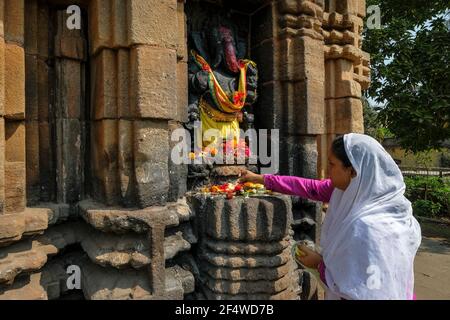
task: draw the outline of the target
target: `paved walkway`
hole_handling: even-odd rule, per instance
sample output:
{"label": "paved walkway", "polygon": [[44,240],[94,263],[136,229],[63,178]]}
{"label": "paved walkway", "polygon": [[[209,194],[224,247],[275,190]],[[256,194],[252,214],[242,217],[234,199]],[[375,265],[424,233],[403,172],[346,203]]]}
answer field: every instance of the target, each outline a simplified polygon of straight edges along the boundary
{"label": "paved walkway", "polygon": [[450,299],[450,243],[448,238],[444,237],[430,237],[423,235],[421,247],[416,257],[415,264],[415,289],[418,300],[446,300]]}

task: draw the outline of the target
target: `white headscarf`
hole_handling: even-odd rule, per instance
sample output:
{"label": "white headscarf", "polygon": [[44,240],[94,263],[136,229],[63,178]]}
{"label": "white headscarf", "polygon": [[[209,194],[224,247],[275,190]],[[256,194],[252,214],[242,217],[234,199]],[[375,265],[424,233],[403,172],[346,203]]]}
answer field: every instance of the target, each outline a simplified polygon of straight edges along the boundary
{"label": "white headscarf", "polygon": [[421,241],[421,232],[419,224],[412,214],[411,204],[404,196],[405,186],[401,172],[392,158],[376,140],[368,136],[359,134],[346,134],[344,138],[345,151],[357,175],[345,191],[334,189],[321,233],[321,245],[326,271],[327,288],[326,299],[413,299],[414,277],[413,268],[414,258]]}

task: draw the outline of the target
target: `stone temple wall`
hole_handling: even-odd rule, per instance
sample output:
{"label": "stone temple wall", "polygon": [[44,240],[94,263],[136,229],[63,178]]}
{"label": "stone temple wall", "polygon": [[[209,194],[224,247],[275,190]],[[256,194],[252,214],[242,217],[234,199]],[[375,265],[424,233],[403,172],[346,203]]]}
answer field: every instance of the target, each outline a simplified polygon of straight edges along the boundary
{"label": "stone temple wall", "polygon": [[[361,50],[361,36],[366,9],[365,0],[280,0],[267,3],[252,14],[251,54],[260,67],[261,89],[262,94],[255,110],[257,122],[261,128],[273,128],[280,129],[280,174],[301,176],[312,178],[326,178],[328,150],[333,139],[338,135],[350,132],[363,132],[363,110],[361,100],[361,91],[369,87],[369,55]],[[321,212],[319,204],[293,197],[294,225],[297,239],[307,239],[317,241],[320,233],[320,225],[315,222],[320,220]]]}
{"label": "stone temple wall", "polygon": [[181,299],[194,290],[193,274],[182,268],[175,259],[188,250],[196,240],[189,222],[192,216],[183,195],[186,190],[186,168],[169,163],[169,133],[187,118],[187,72],[183,1],[127,1],[117,0],[75,1],[82,10],[82,30],[70,30],[65,26],[69,15],[64,11],[74,1],[0,0],[2,23],[1,60],[1,127],[5,137],[1,148],[0,279],[0,299],[56,299],[67,292],[67,266],[76,265],[82,270],[82,293],[86,299]]}
{"label": "stone temple wall", "polygon": [[[0,133],[5,137],[0,139],[0,299],[59,299],[73,296],[88,299],[173,299],[196,298],[195,292],[204,287],[210,291],[208,298],[230,298],[262,292],[269,298],[294,299],[301,291],[295,284],[299,276],[285,250],[287,237],[317,241],[320,205],[292,198],[278,219],[288,224],[278,236],[274,247],[265,247],[264,240],[252,249],[246,243],[253,231],[241,227],[240,221],[224,238],[205,233],[201,210],[186,199],[187,167],[172,164],[169,158],[171,148],[170,133],[187,121],[188,90],[187,81],[187,42],[185,0],[0,0]],[[257,128],[281,129],[281,173],[321,178],[326,175],[327,148],[334,135],[363,130],[361,92],[369,83],[368,55],[361,51],[361,35],[365,4],[365,0],[290,0],[268,1],[242,1],[251,20],[250,52],[260,69],[260,98],[255,109]],[[65,8],[76,3],[82,10],[82,30],[70,30],[64,25],[68,17]],[[255,267],[250,262],[266,268],[262,281],[242,282],[242,267]],[[66,284],[68,267],[74,265],[81,269],[81,290],[69,290]],[[233,273],[224,274],[224,255],[237,255],[243,265],[232,259]],[[262,200],[264,217],[274,217],[275,207]],[[256,262],[247,257],[260,251],[273,259]],[[211,268],[201,262],[202,258],[217,264]],[[257,217],[262,213],[256,209],[247,218]],[[209,213],[220,217],[221,209]],[[234,236],[248,231],[248,237]]]}

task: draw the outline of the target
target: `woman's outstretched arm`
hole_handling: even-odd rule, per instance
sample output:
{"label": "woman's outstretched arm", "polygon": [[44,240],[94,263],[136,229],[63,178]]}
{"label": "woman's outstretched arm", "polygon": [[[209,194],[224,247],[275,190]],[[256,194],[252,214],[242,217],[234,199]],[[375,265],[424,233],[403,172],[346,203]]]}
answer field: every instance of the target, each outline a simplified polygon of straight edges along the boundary
{"label": "woman's outstretched arm", "polygon": [[284,194],[293,195],[316,201],[329,202],[332,193],[334,189],[330,179],[322,180],[317,180],[291,176],[263,175],[258,175],[249,171],[245,171],[240,174],[242,175],[241,182],[245,182],[248,181],[258,183],[263,183],[267,189]]}
{"label": "woman's outstretched arm", "polygon": [[265,185],[267,189],[286,194],[299,196],[305,198],[316,201],[329,202],[333,189],[331,182],[331,180],[317,180],[291,176],[263,175]]}

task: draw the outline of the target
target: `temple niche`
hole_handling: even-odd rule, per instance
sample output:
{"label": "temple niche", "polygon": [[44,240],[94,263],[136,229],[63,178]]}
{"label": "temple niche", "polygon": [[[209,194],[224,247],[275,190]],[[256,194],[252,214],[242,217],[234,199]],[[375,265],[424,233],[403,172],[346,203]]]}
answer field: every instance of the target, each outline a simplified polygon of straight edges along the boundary
{"label": "temple niche", "polygon": [[[268,194],[228,199],[221,196],[206,196],[197,189],[214,183],[235,181],[242,167],[257,171],[268,166],[262,162],[214,165],[176,164],[171,160],[171,152],[176,143],[170,138],[177,129],[194,130],[195,121],[205,122],[207,128],[218,129],[224,139],[230,131],[245,152],[250,140],[237,134],[238,129],[269,129],[278,129],[280,142],[278,174],[325,178],[328,145],[337,134],[363,131],[361,92],[369,86],[369,55],[361,51],[361,36],[366,5],[363,0],[0,0],[0,131],[5,136],[0,141],[0,299],[294,299],[317,298],[316,283],[309,273],[299,269],[292,259],[290,247],[294,241],[317,242],[321,224],[321,205],[289,196]],[[66,22],[70,15],[66,10],[71,4],[80,7],[81,29],[68,30]],[[69,288],[66,284],[70,265],[80,271],[81,287]],[[202,150],[213,141],[215,150],[221,150],[221,139],[201,140],[199,146],[192,141],[193,150]]]}

